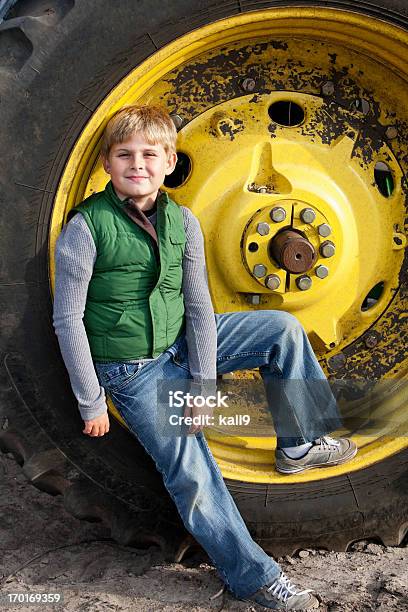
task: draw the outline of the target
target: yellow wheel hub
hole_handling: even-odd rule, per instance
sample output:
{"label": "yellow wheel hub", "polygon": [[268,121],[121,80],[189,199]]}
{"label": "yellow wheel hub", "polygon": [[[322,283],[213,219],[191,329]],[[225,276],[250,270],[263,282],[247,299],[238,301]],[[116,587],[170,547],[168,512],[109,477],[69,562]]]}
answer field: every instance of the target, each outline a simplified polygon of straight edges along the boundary
{"label": "yellow wheel hub", "polygon": [[[323,365],[332,376],[343,380],[367,378],[386,380],[386,397],[376,403],[360,397],[348,404],[366,417],[383,423],[373,431],[356,427],[353,434],[361,449],[356,459],[349,465],[296,476],[299,481],[318,479],[365,467],[405,447],[407,350],[402,334],[406,333],[406,245],[405,208],[408,114],[406,100],[408,74],[405,55],[408,33],[388,24],[345,11],[310,8],[282,8],[249,13],[217,22],[194,31],[158,51],[119,83],[93,114],[72,151],[60,183],[51,225],[51,279],[53,275],[53,249],[67,212],[89,194],[103,189],[108,179],[98,158],[101,135],[109,117],[124,105],[149,102],[161,103],[173,114],[180,127],[179,150],[189,167],[180,165],[169,192],[179,204],[189,206],[199,218],[205,236],[211,295],[216,312],[252,309],[281,309],[293,312],[303,324]],[[272,467],[275,439],[209,430],[207,437],[225,477],[256,482],[293,482],[295,478],[278,476]]]}
{"label": "yellow wheel hub", "polygon": [[[398,192],[386,202],[375,184],[367,180],[367,172],[352,155],[358,133],[349,132],[334,140],[330,147],[311,133],[310,125],[318,124],[325,103],[315,96],[282,92],[276,92],[261,96],[244,96],[218,105],[194,118],[180,133],[179,149],[191,159],[193,171],[189,180],[173,191],[175,199],[182,193],[186,202],[194,202],[192,208],[199,217],[206,240],[212,294],[216,311],[221,312],[248,308],[248,301],[254,300],[265,309],[282,308],[297,315],[314,339],[315,348],[321,350],[337,347],[347,334],[347,342],[361,334],[394,296],[404,252],[393,241],[395,224],[403,223],[404,205]],[[316,255],[314,265],[300,273],[290,273],[270,252],[278,233],[291,227],[310,244]],[[298,127],[285,127],[273,124],[273,139],[270,132],[271,124],[268,109],[281,100],[298,105],[305,113],[304,122]],[[362,303],[371,288],[383,281],[387,288],[370,314],[361,312]],[[400,185],[402,172],[390,149],[385,145],[378,155],[391,163],[396,183]],[[272,291],[265,283],[271,275],[279,279],[279,286]],[[281,212],[281,218],[273,219],[275,212]],[[304,257],[301,252],[292,254],[300,257],[301,262]]]}

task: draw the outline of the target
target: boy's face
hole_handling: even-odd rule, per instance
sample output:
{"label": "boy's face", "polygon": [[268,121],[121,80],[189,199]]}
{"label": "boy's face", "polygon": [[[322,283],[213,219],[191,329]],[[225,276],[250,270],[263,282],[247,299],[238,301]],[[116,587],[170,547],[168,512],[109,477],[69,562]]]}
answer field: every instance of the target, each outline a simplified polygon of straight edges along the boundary
{"label": "boy's face", "polygon": [[123,200],[130,197],[136,201],[141,209],[152,207],[160,187],[163,183],[165,176],[171,173],[174,169],[177,158],[176,153],[166,153],[162,144],[149,145],[142,133],[136,132],[128,140],[113,145],[107,158],[103,158],[103,165],[105,170],[111,177],[112,183],[119,198]]}

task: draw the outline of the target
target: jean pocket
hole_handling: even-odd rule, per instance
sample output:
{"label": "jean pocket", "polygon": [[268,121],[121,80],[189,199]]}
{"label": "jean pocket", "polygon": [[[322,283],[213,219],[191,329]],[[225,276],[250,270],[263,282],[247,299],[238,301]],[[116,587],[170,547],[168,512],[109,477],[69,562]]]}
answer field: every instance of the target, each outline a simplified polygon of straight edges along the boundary
{"label": "jean pocket", "polygon": [[174,364],[182,368],[187,371],[189,371],[189,364],[187,355],[182,351],[177,351],[174,355],[172,352],[171,358]]}
{"label": "jean pocket", "polygon": [[100,363],[95,364],[99,380],[102,386],[111,391],[120,391],[130,383],[134,379],[135,379],[143,367],[143,363]]}

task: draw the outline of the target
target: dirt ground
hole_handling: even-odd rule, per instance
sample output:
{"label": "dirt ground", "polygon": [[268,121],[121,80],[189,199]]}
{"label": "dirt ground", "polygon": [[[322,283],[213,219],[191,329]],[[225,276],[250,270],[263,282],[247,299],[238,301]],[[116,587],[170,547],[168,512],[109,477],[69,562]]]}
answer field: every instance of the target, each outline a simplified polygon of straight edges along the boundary
{"label": "dirt ground", "polygon": [[[235,600],[228,592],[212,600],[223,585],[204,554],[196,553],[181,563],[172,563],[155,547],[145,550],[119,546],[109,538],[108,529],[101,524],[79,521],[68,514],[63,507],[61,496],[52,497],[28,484],[20,468],[10,454],[0,455],[0,590],[3,597],[7,593],[63,593],[64,605],[12,606],[1,604],[0,609],[37,610],[41,609],[88,612],[111,611],[169,612],[174,611],[198,612],[210,610],[259,612],[264,608]],[[408,611],[408,551],[407,538],[401,547],[392,548],[369,542],[359,542],[351,552],[302,551],[295,557],[280,560],[284,570],[298,585],[314,589],[321,597],[320,611],[342,612],[358,610]]]}

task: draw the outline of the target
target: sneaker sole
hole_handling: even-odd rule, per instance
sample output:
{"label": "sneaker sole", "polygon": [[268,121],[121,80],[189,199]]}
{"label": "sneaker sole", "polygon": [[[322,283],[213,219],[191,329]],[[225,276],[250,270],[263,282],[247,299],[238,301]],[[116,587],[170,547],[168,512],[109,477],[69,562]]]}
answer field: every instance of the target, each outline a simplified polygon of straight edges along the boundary
{"label": "sneaker sole", "polygon": [[[320,604],[318,597],[312,596],[310,601],[306,608],[304,606],[301,608],[292,608],[290,612],[301,612],[305,610],[315,610],[319,608]],[[262,608],[267,608],[273,610],[284,612],[288,608],[282,607],[275,607],[273,608],[264,604],[258,602],[252,599],[244,599],[240,598],[240,601],[247,602],[254,604]]]}
{"label": "sneaker sole", "polygon": [[275,466],[276,471],[283,474],[292,474],[301,472],[306,471],[312,469],[330,467],[342,464],[347,462],[354,458],[358,451],[358,447],[351,449],[349,453],[344,455],[343,457],[335,461],[326,462],[324,463],[297,467],[293,466],[286,468],[282,468],[276,465]]}

